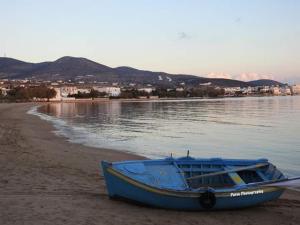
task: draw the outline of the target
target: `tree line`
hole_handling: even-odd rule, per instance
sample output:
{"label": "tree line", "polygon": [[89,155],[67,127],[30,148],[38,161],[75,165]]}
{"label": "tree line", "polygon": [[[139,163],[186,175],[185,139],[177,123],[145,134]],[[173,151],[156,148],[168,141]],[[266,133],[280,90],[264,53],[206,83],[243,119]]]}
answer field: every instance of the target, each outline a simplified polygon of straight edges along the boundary
{"label": "tree line", "polygon": [[[157,88],[150,93],[133,88],[131,89],[126,89],[122,90],[120,96],[116,97],[109,97],[112,98],[116,98],[131,99],[143,97],[157,96],[160,98],[175,98],[198,97],[217,97],[224,96],[225,92],[224,89],[209,86],[207,87],[202,87],[186,89],[181,90],[162,88]],[[0,91],[0,99],[3,101],[30,101],[36,99],[46,99],[48,100],[56,96],[56,92],[53,88],[49,88],[45,86],[38,86],[34,87],[15,87],[8,91],[5,97]],[[78,92],[77,94],[69,95],[67,97],[84,98],[92,98],[107,97],[109,94],[92,89],[89,93]]]}
{"label": "tree line", "polygon": [[193,88],[181,90],[162,88],[157,88],[151,92],[149,93],[144,91],[140,91],[136,89],[133,89],[123,90],[118,98],[135,98],[144,97],[157,96],[160,98],[177,98],[198,97],[217,97],[224,96],[225,92],[225,90],[220,88],[210,87],[200,87],[198,88]]}
{"label": "tree line", "polygon": [[49,88],[45,86],[37,86],[35,87],[15,87],[9,90],[5,96],[1,93],[0,96],[1,99],[5,101],[31,101],[35,99],[47,99],[49,102],[49,99],[54,97],[56,96],[56,92],[53,88]]}

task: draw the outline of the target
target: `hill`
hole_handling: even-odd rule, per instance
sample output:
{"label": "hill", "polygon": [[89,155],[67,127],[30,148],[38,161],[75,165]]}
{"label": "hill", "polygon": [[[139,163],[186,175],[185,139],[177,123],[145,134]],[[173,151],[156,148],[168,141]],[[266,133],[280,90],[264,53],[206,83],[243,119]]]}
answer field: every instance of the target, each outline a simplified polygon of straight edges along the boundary
{"label": "hill", "polygon": [[28,79],[51,80],[73,80],[71,81],[82,80],[88,82],[116,82],[128,84],[130,83],[158,85],[165,86],[174,86],[183,83],[189,86],[197,86],[201,84],[210,83],[214,85],[225,87],[231,87],[240,86],[240,87],[265,85],[269,86],[274,85],[282,85],[281,83],[271,80],[261,80],[246,82],[235,80],[219,78],[206,78],[193,75],[177,74],[170,74],[163,72],[157,72],[142,70],[124,66],[114,68],[104,65],[98,63],[85,58],[66,56],[52,62],[31,63],[18,60],[12,58],[0,57],[0,79]]}
{"label": "hill", "polygon": [[272,80],[268,79],[259,79],[261,80],[256,80],[248,82],[249,85],[250,83],[250,86],[275,86],[279,85],[279,86],[283,85],[283,84],[277,81]]}

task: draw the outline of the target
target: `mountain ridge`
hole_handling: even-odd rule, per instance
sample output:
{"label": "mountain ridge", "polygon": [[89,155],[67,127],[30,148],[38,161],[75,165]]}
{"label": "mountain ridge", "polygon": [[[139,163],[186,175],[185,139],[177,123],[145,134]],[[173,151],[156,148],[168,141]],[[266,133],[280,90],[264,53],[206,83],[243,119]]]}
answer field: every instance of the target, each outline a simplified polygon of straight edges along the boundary
{"label": "mountain ridge", "polygon": [[224,87],[234,87],[238,86],[242,87],[251,86],[261,86],[257,84],[262,84],[267,86],[276,85],[284,85],[277,81],[266,79],[246,82],[237,80],[221,78],[210,78],[193,75],[183,74],[171,74],[164,72],[157,72],[133,68],[128,66],[110,67],[82,57],[65,56],[53,61],[35,63],[27,62],[12,58],[0,57],[0,79],[28,79],[51,80],[83,80],[87,82],[97,81],[98,82],[116,82],[130,84],[128,83],[147,84],[165,86],[177,86],[183,83],[189,86],[196,86],[207,83],[211,83],[213,85]]}

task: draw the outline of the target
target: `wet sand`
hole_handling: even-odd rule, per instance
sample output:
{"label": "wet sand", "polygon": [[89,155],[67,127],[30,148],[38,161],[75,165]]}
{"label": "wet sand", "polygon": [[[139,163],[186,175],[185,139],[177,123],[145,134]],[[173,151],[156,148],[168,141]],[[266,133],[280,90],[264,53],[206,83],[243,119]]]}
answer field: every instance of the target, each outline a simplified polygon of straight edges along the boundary
{"label": "wet sand", "polygon": [[230,224],[300,224],[300,192],[289,190],[278,200],[258,206],[245,209],[210,212],[187,212],[152,208],[131,204],[121,201],[109,199],[106,193],[104,180],[100,176],[99,162],[104,159],[109,161],[129,159],[137,159],[142,157],[113,150],[98,148],[92,148],[70,143],[66,140],[53,134],[54,128],[48,122],[40,120],[37,116],[25,114],[33,104],[26,103],[24,104],[0,104],[0,225],[16,224],[29,225],[75,225],[128,224],[132,225],[161,224],[203,224],[207,225]]}

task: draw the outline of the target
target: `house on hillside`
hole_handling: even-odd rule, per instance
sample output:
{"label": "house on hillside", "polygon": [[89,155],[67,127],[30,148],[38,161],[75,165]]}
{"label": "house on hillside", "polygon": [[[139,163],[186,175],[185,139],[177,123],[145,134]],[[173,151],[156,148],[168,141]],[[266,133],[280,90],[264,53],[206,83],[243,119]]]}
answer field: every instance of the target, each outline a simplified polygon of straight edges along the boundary
{"label": "house on hillside", "polygon": [[184,88],[182,87],[177,87],[176,90],[178,92],[183,92],[184,90]]}
{"label": "house on hillside", "polygon": [[152,88],[149,87],[145,88],[139,88],[138,91],[143,92],[147,92],[145,93],[151,94],[153,90],[154,92],[155,90],[155,88]]}
{"label": "house on hillside", "polygon": [[208,86],[212,85],[212,82],[207,82],[205,83],[201,83],[198,85],[203,86]]}

